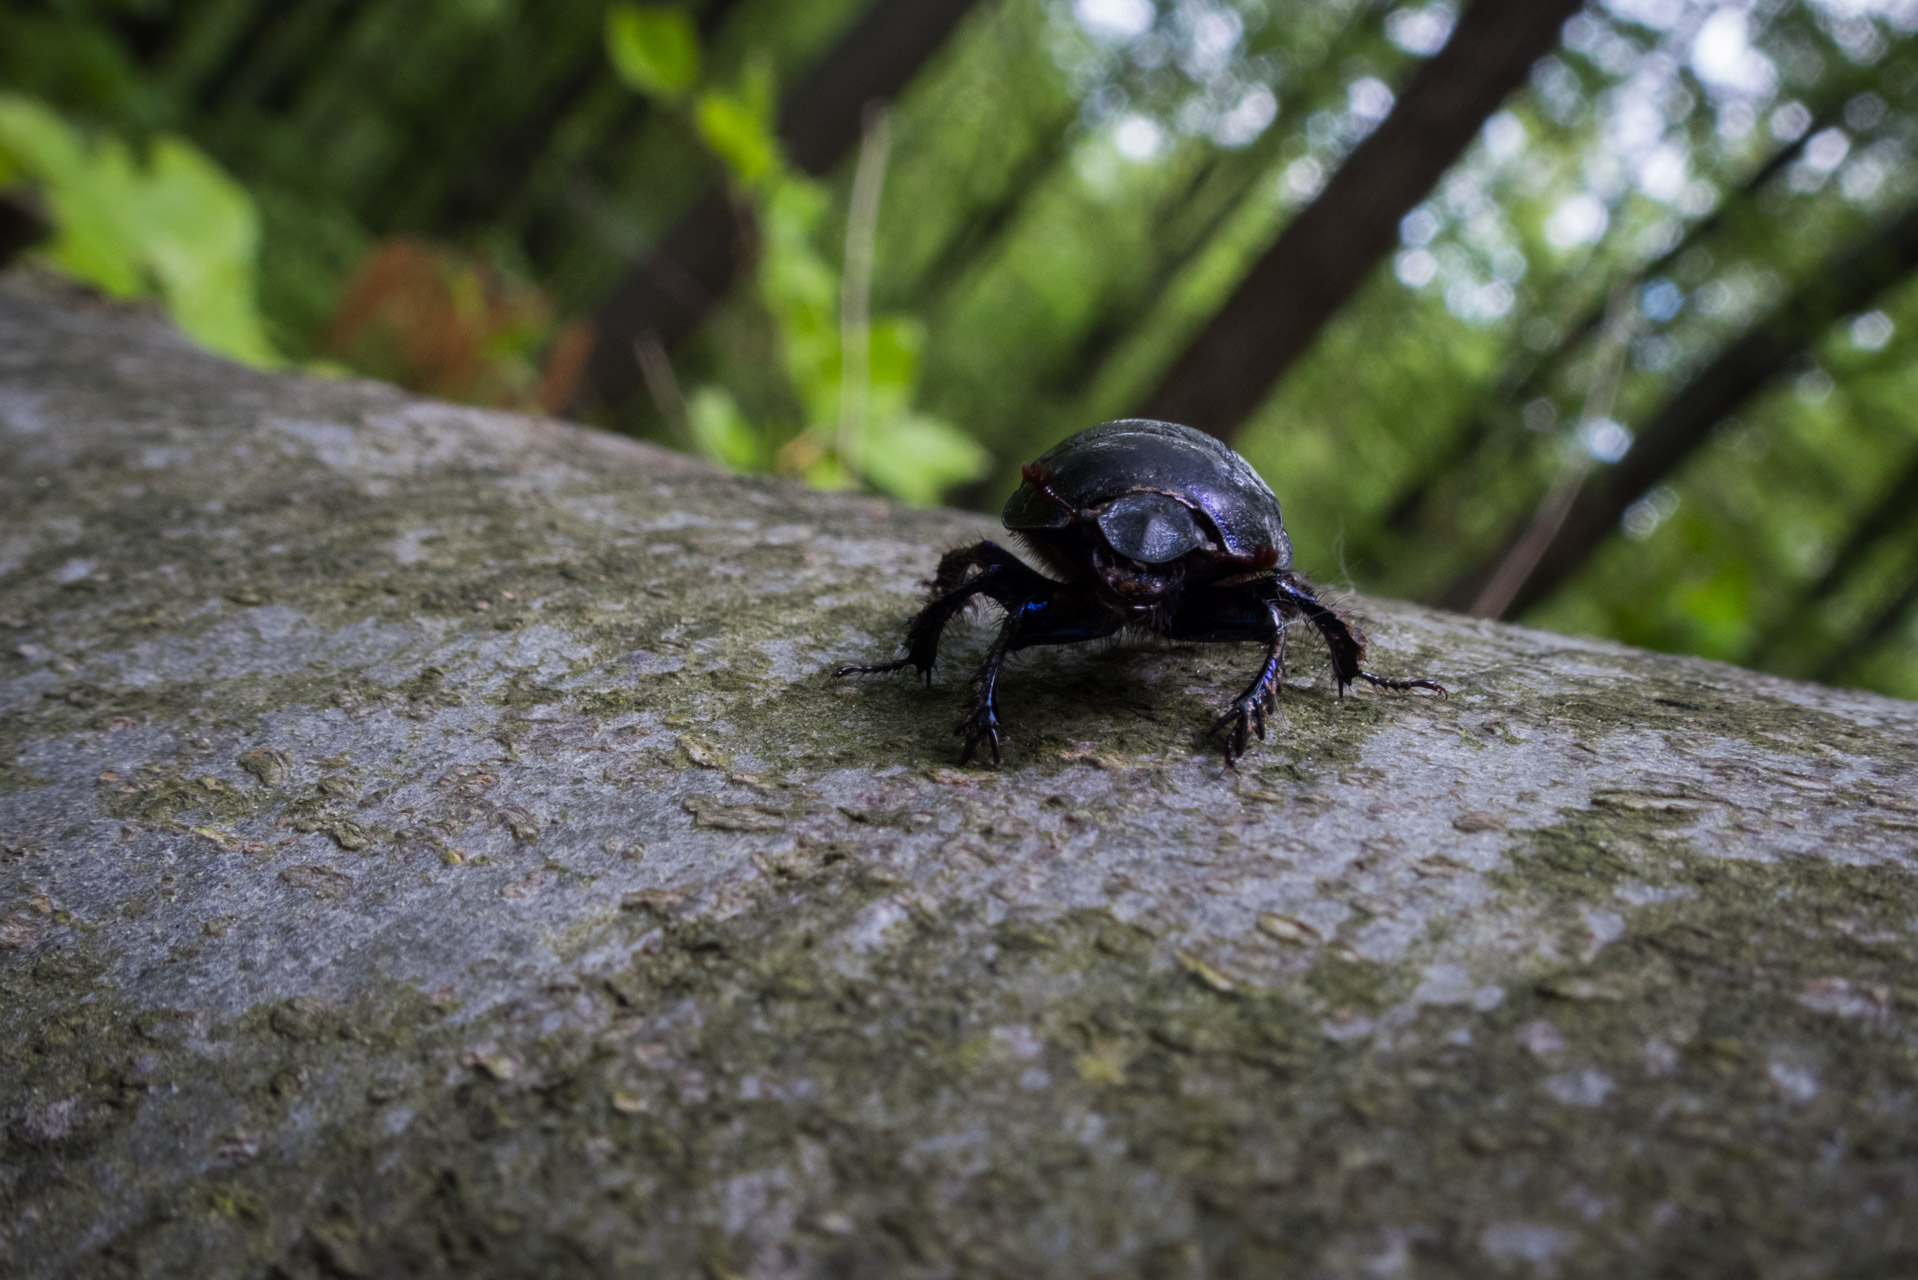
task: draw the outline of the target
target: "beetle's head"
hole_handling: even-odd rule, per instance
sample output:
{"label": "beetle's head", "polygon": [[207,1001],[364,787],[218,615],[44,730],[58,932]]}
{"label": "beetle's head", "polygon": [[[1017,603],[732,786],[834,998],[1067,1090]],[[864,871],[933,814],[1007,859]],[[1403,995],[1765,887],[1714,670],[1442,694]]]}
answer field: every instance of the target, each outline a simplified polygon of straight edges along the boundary
{"label": "beetle's head", "polygon": [[1189,507],[1174,498],[1157,492],[1134,492],[1106,504],[1093,517],[1099,532],[1092,559],[1098,586],[1108,606],[1141,619],[1172,602],[1183,579],[1183,558],[1206,545],[1206,540]]}
{"label": "beetle's head", "polygon": [[1118,554],[1109,548],[1100,546],[1093,553],[1094,583],[1100,597],[1107,607],[1138,620],[1143,626],[1150,616],[1166,606],[1174,603],[1184,576],[1182,566],[1176,563],[1146,564]]}

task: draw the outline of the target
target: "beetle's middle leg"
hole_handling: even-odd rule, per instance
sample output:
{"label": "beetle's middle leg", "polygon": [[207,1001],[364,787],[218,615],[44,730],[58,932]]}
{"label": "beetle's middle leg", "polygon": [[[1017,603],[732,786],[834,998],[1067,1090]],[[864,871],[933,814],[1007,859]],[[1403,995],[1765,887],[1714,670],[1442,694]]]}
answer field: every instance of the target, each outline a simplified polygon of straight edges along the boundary
{"label": "beetle's middle leg", "polygon": [[1011,613],[1022,602],[1045,595],[1057,585],[991,541],[982,541],[970,547],[953,550],[942,557],[932,586],[932,598],[907,625],[906,657],[882,664],[841,666],[832,673],[835,679],[855,674],[885,674],[914,666],[929,686],[940,640],[947,625],[977,594],[997,601]]}

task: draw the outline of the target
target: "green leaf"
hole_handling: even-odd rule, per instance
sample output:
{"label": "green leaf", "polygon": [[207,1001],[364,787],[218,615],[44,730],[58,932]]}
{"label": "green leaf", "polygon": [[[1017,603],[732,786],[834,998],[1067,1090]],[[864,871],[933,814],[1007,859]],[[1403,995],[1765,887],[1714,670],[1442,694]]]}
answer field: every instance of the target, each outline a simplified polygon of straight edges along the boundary
{"label": "green leaf", "polygon": [[125,145],[112,140],[90,147],[82,136],[44,104],[14,95],[0,95],[0,146],[17,170],[45,193],[55,234],[44,255],[56,266],[118,298],[137,297],[149,291],[142,274],[137,249],[138,228],[134,208],[138,176]]}
{"label": "green leaf", "polygon": [[745,98],[722,90],[712,90],[700,95],[695,105],[695,123],[703,141],[725,164],[739,182],[749,188],[758,186],[776,173],[779,159],[778,145],[772,131],[770,119]]}
{"label": "green leaf", "polygon": [[698,78],[700,58],[697,34],[691,17],[681,9],[623,2],[612,5],[607,12],[605,39],[608,57],[624,84],[641,93],[668,102],[680,102]]}
{"label": "green leaf", "polygon": [[741,71],[735,95],[762,123],[770,134],[774,129],[776,118],[776,70],[769,51],[763,48],[755,48],[748,55]]}
{"label": "green leaf", "polygon": [[257,309],[255,271],[259,236],[256,210],[249,193],[193,145],[174,136],[157,139],[143,168],[120,139],[89,140],[40,102],[0,94],[0,151],[16,171],[44,192],[56,232],[44,255],[54,266],[119,298],[159,294],[173,320],[202,346],[257,366],[278,363]]}
{"label": "green leaf", "polygon": [[839,374],[838,270],[814,245],[814,232],[830,205],[830,196],[821,184],[788,173],[761,190],[758,207],[762,240],[757,282],[761,299],[775,322],[781,364],[815,422],[836,415]]}
{"label": "green leaf", "polygon": [[141,257],[156,280],[174,321],[205,347],[249,363],[265,366],[277,362],[256,308],[254,268],[259,237],[257,212],[247,192],[199,150],[178,137],[162,137],[152,147],[147,178],[139,187],[136,208],[141,228]]}
{"label": "green leaf", "polygon": [[879,489],[914,505],[935,505],[949,486],[981,476],[991,460],[985,448],[953,425],[928,416],[908,415],[869,429],[860,461],[867,478]]}
{"label": "green leaf", "polygon": [[84,148],[78,133],[48,107],[38,101],[11,94],[0,94],[0,155],[5,155],[11,170],[18,170],[45,181],[52,175],[75,172],[84,163]]}
{"label": "green leaf", "polygon": [[687,404],[688,423],[697,446],[708,457],[735,471],[754,468],[761,460],[757,433],[746,419],[729,393],[719,387],[707,386],[694,392]]}

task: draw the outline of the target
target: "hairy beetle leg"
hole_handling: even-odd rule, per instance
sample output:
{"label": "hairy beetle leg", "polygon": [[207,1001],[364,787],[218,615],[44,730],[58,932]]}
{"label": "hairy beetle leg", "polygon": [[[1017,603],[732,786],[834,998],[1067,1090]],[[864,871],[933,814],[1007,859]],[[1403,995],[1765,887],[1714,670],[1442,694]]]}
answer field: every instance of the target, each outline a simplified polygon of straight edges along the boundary
{"label": "hairy beetle leg", "polygon": [[963,716],[954,733],[965,740],[960,763],[969,763],[981,743],[988,747],[993,765],[1002,763],[1000,726],[996,713],[996,688],[999,675],[1007,654],[1012,650],[1018,625],[1016,617],[1009,617],[996,637],[971,685]]}
{"label": "hairy beetle leg", "polygon": [[1276,711],[1277,693],[1286,671],[1286,622],[1280,610],[1272,604],[1265,603],[1263,620],[1268,632],[1266,657],[1254,680],[1215,722],[1207,736],[1225,735],[1224,749],[1227,766],[1234,767],[1237,758],[1245,753],[1253,733],[1262,743],[1266,737],[1266,714]]}
{"label": "hairy beetle leg", "polygon": [[1449,692],[1445,686],[1427,679],[1399,679],[1382,677],[1360,670],[1355,673],[1356,677],[1363,680],[1376,687],[1400,691],[1423,690],[1433,692],[1442,697],[1449,697]]}
{"label": "hairy beetle leg", "polygon": [[1399,691],[1422,690],[1433,692],[1442,697],[1449,696],[1444,686],[1428,679],[1397,679],[1378,676],[1366,671],[1359,665],[1365,656],[1366,644],[1364,635],[1315,597],[1301,579],[1282,574],[1275,582],[1294,608],[1319,630],[1330,651],[1339,696],[1343,698],[1348,687],[1360,679],[1376,687]]}
{"label": "hairy beetle leg", "polygon": [[[858,664],[841,666],[830,673],[830,679],[837,680],[853,675],[878,674],[891,674],[916,665],[912,657],[887,663],[866,665]],[[919,671],[925,683],[929,688],[932,683],[932,667],[928,665]]]}
{"label": "hairy beetle leg", "polygon": [[940,640],[946,625],[978,595],[1008,605],[1051,590],[1055,585],[988,540],[949,552],[941,560],[934,578],[932,597],[907,626],[906,657],[888,663],[845,665],[832,672],[833,680],[856,674],[889,674],[911,666],[917,668],[926,686],[931,687]]}

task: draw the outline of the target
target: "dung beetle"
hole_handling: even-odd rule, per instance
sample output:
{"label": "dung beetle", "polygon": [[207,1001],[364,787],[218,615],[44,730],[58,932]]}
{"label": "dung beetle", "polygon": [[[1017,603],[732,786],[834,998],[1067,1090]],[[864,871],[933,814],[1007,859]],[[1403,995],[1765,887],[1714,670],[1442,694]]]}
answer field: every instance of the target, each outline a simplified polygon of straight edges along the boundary
{"label": "dung beetle", "polygon": [[1003,523],[1050,574],[1038,572],[990,540],[947,553],[939,563],[929,601],[907,626],[906,656],[894,662],[840,667],[833,677],[916,668],[929,685],[943,628],[976,595],[997,602],[1006,617],[976,675],[956,734],[964,738],[964,761],[985,744],[995,764],[1002,758],[996,687],[1007,654],[1032,645],[1077,643],[1129,631],[1199,642],[1258,641],[1266,653],[1255,678],[1216,721],[1228,765],[1245,752],[1252,733],[1261,738],[1285,669],[1286,629],[1300,618],[1312,624],[1327,642],[1340,695],[1358,679],[1387,689],[1447,692],[1430,679],[1389,679],[1364,671],[1365,637],[1315,596],[1306,580],[1295,572],[1277,498],[1251,465],[1220,440],[1189,427],[1146,419],[1124,419],[1090,427],[1055,446],[1022,470],[1022,483],[1005,505]]}

